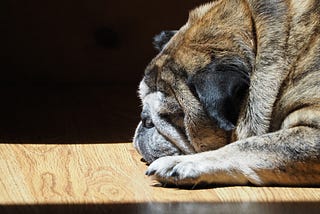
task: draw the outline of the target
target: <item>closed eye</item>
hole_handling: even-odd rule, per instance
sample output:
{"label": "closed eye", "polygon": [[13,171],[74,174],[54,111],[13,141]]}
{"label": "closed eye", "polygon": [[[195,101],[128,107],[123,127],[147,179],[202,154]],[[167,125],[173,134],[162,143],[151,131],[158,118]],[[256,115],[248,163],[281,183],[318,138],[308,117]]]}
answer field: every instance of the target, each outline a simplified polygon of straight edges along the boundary
{"label": "closed eye", "polygon": [[175,113],[166,113],[160,114],[160,117],[165,120],[173,124],[177,127],[183,128],[182,127],[185,125],[183,124],[184,118],[184,113],[182,112],[179,112]]}

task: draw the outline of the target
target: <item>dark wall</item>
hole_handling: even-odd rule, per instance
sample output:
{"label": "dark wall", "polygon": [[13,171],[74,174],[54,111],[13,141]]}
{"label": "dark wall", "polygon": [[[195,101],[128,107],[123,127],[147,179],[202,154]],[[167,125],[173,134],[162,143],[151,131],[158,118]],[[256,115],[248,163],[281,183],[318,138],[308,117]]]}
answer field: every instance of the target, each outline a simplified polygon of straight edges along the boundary
{"label": "dark wall", "polygon": [[185,23],[190,9],[205,2],[200,0],[164,0],[160,1],[142,0],[136,1],[86,0],[0,0],[0,23],[1,27],[0,44],[0,57],[1,81],[24,81],[95,82],[128,82],[137,83],[142,76],[144,68],[152,57],[156,54],[151,44],[153,36],[164,29],[177,29]]}
{"label": "dark wall", "polygon": [[195,5],[205,3],[200,0],[164,0],[160,1],[146,0],[131,1],[97,0],[0,0],[0,107],[0,142],[59,143],[127,142],[132,140],[134,130],[140,119],[140,104],[136,93],[138,84],[148,63],[156,54],[152,46],[152,37],[162,30],[178,29],[187,21],[188,13]]}

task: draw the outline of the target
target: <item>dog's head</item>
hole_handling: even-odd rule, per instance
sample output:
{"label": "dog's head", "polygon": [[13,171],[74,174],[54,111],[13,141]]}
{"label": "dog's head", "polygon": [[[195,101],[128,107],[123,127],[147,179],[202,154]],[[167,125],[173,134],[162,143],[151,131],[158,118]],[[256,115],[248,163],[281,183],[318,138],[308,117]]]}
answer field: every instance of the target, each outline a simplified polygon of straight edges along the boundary
{"label": "dog's head", "polygon": [[[246,5],[239,3],[243,1],[218,1],[200,7],[190,13],[188,22],[179,31],[165,31],[154,38],[154,44],[160,53],[153,59],[146,69],[144,77],[139,86],[139,93],[142,103],[141,121],[136,130],[134,138],[134,145],[145,160],[149,163],[160,157],[170,155],[188,154],[216,149],[228,143],[233,129],[236,125],[242,101],[249,86],[249,75],[254,64],[255,52],[255,38],[252,20],[249,13],[246,9]],[[243,7],[243,14],[236,14],[232,12],[232,7]]]}

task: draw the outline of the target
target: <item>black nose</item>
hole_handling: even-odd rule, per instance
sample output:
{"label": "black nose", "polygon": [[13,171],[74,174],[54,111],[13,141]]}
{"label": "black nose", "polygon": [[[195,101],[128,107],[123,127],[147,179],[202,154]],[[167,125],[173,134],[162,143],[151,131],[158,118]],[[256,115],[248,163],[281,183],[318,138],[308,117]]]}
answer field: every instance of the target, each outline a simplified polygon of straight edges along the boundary
{"label": "black nose", "polygon": [[154,125],[151,118],[147,112],[143,111],[141,112],[141,116],[142,126],[145,128],[149,128],[147,129],[152,128],[154,127]]}
{"label": "black nose", "polygon": [[149,129],[154,127],[154,125],[150,117],[146,117],[148,118],[142,118],[142,125],[144,128],[148,128]]}

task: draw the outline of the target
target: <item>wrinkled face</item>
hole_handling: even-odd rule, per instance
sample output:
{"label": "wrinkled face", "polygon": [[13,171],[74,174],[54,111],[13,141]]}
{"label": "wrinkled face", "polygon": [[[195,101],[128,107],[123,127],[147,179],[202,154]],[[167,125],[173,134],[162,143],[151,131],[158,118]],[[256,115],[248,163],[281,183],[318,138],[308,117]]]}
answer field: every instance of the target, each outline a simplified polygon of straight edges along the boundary
{"label": "wrinkled face", "polygon": [[194,153],[194,150],[187,137],[184,125],[184,113],[177,101],[171,96],[169,96],[162,92],[158,91],[152,92],[142,79],[139,89],[140,96],[143,105],[141,115],[141,121],[136,130],[133,142],[135,147],[143,157],[145,161],[150,163],[161,156],[187,154]]}
{"label": "wrinkled face", "polygon": [[[232,1],[218,1],[199,8],[192,12],[186,25],[178,31],[166,31],[155,37],[154,44],[160,52],[151,62],[146,69],[144,77],[139,86],[139,93],[142,105],[141,121],[136,129],[133,141],[135,147],[147,163],[151,163],[156,159],[163,156],[173,155],[190,154],[219,148],[230,142],[230,137],[236,124],[242,102],[249,86],[249,76],[255,56],[254,43],[254,38],[250,14],[231,13],[228,8],[234,8],[234,5],[225,6]],[[229,17],[233,21],[226,21]],[[220,24],[215,25],[212,20]],[[229,16],[221,15],[222,14],[229,14]],[[239,24],[234,22],[240,20]]]}

